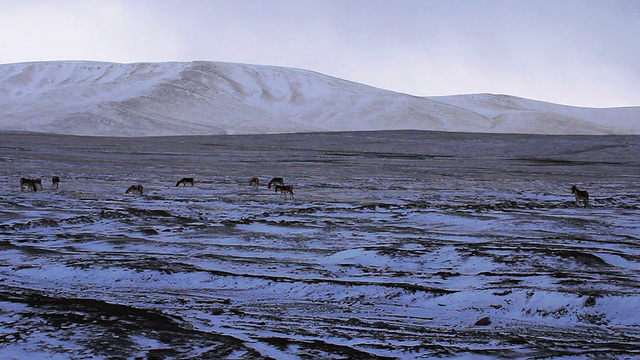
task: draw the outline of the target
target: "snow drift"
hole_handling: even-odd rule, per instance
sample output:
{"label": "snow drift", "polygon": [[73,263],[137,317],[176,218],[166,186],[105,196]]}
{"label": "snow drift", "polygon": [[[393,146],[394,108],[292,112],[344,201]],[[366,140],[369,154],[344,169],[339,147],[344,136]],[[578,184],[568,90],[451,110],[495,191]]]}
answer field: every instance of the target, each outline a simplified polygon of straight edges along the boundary
{"label": "snow drift", "polygon": [[276,67],[214,62],[120,64],[99,62],[65,61],[10,64],[0,65],[0,130],[42,132],[81,135],[124,136],[251,134],[333,131],[388,130],[427,130],[461,132],[553,134],[640,134],[640,107],[598,109],[572,107],[535,101],[504,95],[481,94],[440,97],[419,97],[384,90],[304,70]]}

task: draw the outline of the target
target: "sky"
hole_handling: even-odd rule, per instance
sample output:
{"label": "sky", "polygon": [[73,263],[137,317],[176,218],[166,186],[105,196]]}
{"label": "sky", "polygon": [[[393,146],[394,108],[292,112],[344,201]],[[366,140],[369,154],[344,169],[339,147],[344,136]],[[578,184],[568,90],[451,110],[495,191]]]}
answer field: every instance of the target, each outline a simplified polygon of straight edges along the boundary
{"label": "sky", "polygon": [[243,0],[78,0],[0,0],[0,64],[20,62],[63,60],[91,60],[127,63],[206,60],[301,68],[381,88],[418,96],[432,96],[483,93],[505,94],[567,105],[597,107],[640,106],[640,0]]}

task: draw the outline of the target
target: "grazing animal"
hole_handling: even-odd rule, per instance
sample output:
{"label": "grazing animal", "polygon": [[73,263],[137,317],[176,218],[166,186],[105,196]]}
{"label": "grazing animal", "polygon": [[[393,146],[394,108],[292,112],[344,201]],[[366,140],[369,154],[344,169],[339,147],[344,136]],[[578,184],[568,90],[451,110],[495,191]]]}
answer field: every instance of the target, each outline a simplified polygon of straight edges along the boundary
{"label": "grazing animal", "polygon": [[293,187],[289,185],[277,185],[275,186],[275,190],[276,192],[280,191],[280,197],[284,196],[286,200],[287,197],[287,194],[290,194],[289,195],[292,200],[294,196]]}
{"label": "grazing animal", "polygon": [[254,177],[250,180],[249,185],[256,188],[256,190],[259,186],[260,181],[258,177]]}
{"label": "grazing animal", "polygon": [[39,189],[37,189],[37,184],[41,184],[39,185],[42,186],[41,181],[41,179],[30,179],[22,177],[20,180],[21,191],[24,191],[25,185],[27,188],[27,190],[31,190],[31,191],[35,192]]}
{"label": "grazing animal", "polygon": [[176,187],[180,186],[181,185],[186,186],[187,182],[188,183],[192,186],[194,186],[194,178],[183,178],[176,183]]}
{"label": "grazing animal", "polygon": [[141,185],[131,185],[126,191],[125,193],[127,194],[131,192],[137,192],[141,195],[143,195],[143,186]]}
{"label": "grazing animal", "polygon": [[42,180],[40,178],[36,178],[31,180],[35,187],[35,185],[38,185],[41,191],[42,190],[43,190]]}
{"label": "grazing animal", "polygon": [[[273,177],[268,184],[268,189],[270,189],[272,185],[277,185],[284,186],[284,182],[282,177]],[[275,191],[277,192],[277,188]]]}
{"label": "grazing animal", "polygon": [[589,206],[589,196],[588,192],[583,190],[579,190],[576,185],[573,185],[571,190],[575,197],[575,203],[578,207],[580,202],[583,202],[585,208]]}
{"label": "grazing animal", "polygon": [[52,179],[52,189],[58,189],[59,187],[60,178],[57,176],[53,176]]}

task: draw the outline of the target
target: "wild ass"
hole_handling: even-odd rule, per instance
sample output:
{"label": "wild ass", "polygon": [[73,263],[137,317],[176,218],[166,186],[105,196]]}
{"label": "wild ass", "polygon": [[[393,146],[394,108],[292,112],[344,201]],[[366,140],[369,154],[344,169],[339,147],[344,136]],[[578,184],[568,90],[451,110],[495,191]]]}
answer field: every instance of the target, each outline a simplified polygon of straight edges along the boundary
{"label": "wild ass", "polygon": [[59,187],[60,178],[57,176],[53,176],[52,179],[52,184],[51,189],[58,189]]}
{"label": "wild ass", "polygon": [[141,195],[143,195],[143,186],[138,184],[139,185],[132,185],[127,189],[125,193],[127,194],[131,192],[136,192],[140,194]]}
{"label": "wild ass", "polygon": [[259,187],[260,181],[258,177],[254,177],[250,180],[249,185],[256,188],[257,189]]}
{"label": "wild ass", "polygon": [[186,186],[187,183],[191,185],[189,186],[194,186],[194,178],[183,178],[176,183],[176,187],[178,187],[181,185]]}
{"label": "wild ass", "polygon": [[[268,184],[268,189],[270,189],[272,185],[277,185],[284,186],[284,182],[282,177],[273,177]],[[276,189],[275,191],[277,192],[278,190]]]}
{"label": "wild ass", "polygon": [[41,179],[32,179],[21,177],[20,182],[21,191],[24,191],[25,185],[27,188],[27,190],[31,190],[31,191],[35,192],[38,190],[37,185],[39,184],[42,191],[42,184]]}
{"label": "wild ass", "polygon": [[289,195],[292,200],[294,196],[293,187],[289,185],[277,185],[275,186],[275,190],[276,192],[280,191],[280,197],[282,197],[284,195],[285,200],[287,198],[287,194],[289,194]]}
{"label": "wild ass", "polygon": [[571,190],[575,197],[575,203],[578,207],[580,202],[583,202],[585,208],[589,206],[589,196],[588,192],[583,190],[579,190],[576,185],[573,185]]}

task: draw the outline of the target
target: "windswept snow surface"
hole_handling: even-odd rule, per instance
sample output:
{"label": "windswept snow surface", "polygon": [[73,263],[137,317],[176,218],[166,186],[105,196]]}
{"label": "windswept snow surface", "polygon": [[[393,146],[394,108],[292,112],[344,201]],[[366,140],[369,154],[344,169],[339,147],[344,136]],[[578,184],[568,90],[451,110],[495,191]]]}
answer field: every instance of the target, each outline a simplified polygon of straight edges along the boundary
{"label": "windswept snow surface", "polygon": [[121,64],[96,62],[69,61],[8,64],[0,65],[0,130],[27,131],[82,135],[132,136],[287,133],[298,132],[382,130],[399,130],[408,129],[465,132],[555,134],[640,134],[640,107],[601,109],[589,109],[550,104],[503,95],[468,95],[448,97],[418,97],[383,90],[303,70],[287,68],[214,62]]}
{"label": "windswept snow surface", "polygon": [[[640,198],[638,191],[640,136],[555,136],[402,132],[377,132],[144,138],[112,138],[8,133],[0,136],[0,358],[130,358],[275,359],[558,358],[569,359],[636,358],[640,356]],[[281,176],[295,188],[295,199],[283,199],[265,185],[272,176]],[[572,183],[591,193],[591,208],[576,208],[570,191]],[[19,178],[42,177],[45,189],[35,192],[20,192]],[[145,196],[123,193],[134,182],[146,186]],[[181,177],[195,177],[195,187],[175,187]],[[49,188],[53,174],[62,178],[58,191]],[[255,190],[247,182],[258,175],[263,184]]]}

